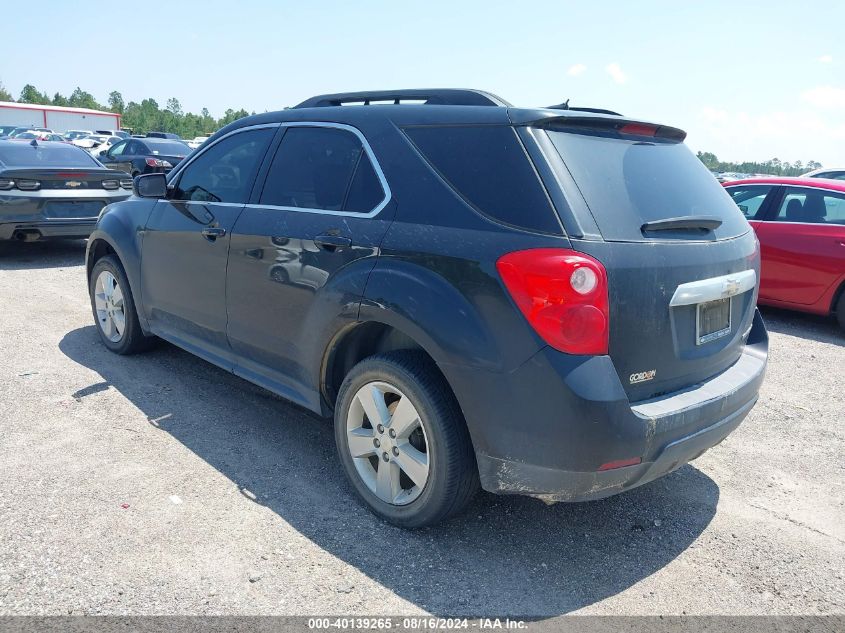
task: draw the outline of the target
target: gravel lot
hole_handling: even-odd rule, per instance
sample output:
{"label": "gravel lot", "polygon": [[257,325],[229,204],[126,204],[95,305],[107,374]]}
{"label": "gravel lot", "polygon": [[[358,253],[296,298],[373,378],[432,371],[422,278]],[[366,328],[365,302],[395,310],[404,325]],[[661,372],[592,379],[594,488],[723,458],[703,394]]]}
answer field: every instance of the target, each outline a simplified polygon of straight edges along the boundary
{"label": "gravel lot", "polygon": [[131,359],[111,355],[98,341],[91,317],[82,262],[84,243],[0,244],[0,614],[486,614],[550,616],[573,612],[608,614],[822,614],[845,613],[845,336],[828,320],[769,310],[764,313],[772,335],[770,364],[760,403],[740,428],[721,445],[670,476],[626,494],[599,502],[548,507],[536,500],[481,495],[463,517],[440,527],[409,533],[382,523],[356,503],[336,461],[330,424],[168,344]]}

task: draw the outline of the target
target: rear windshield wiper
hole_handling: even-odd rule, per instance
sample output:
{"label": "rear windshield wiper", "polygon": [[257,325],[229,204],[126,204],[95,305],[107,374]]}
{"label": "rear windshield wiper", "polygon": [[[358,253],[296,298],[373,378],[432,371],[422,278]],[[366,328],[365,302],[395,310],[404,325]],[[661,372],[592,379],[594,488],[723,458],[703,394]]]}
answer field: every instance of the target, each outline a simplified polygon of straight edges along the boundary
{"label": "rear windshield wiper", "polygon": [[641,225],[641,231],[645,232],[675,230],[700,230],[707,231],[714,230],[722,224],[722,220],[715,216],[685,216],[683,217],[669,218],[647,222]]}

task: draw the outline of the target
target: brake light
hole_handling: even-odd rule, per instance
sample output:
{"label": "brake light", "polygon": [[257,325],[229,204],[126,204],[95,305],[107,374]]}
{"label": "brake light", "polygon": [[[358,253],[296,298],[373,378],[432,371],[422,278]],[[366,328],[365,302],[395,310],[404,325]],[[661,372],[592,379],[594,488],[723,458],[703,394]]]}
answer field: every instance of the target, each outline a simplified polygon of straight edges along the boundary
{"label": "brake light", "polygon": [[657,126],[639,123],[626,123],[619,129],[620,133],[641,136],[655,137],[657,133]]}
{"label": "brake light", "polygon": [[608,286],[606,270],[600,262],[589,256],[566,249],[533,249],[506,254],[497,261],[496,267],[511,297],[536,332],[547,344],[560,351],[572,354],[599,355],[608,353],[609,323]]}
{"label": "brake light", "polygon": [[160,167],[169,168],[173,166],[168,161],[154,158],[146,158],[145,160],[147,165],[153,167]]}

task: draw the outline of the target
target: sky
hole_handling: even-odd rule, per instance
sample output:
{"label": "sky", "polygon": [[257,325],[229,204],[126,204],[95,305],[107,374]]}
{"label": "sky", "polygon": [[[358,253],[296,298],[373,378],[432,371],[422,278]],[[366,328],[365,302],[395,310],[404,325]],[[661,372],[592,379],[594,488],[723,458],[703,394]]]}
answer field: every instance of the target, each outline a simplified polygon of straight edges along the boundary
{"label": "sky", "polygon": [[121,91],[126,102],[152,97],[163,107],[169,97],[177,97],[185,111],[199,112],[204,106],[218,118],[228,108],[261,112],[281,109],[320,93],[393,88],[469,87],[491,91],[518,106],[544,106],[570,99],[570,104],[612,109],[630,117],[682,127],[693,150],[710,151],[723,160],[818,161],[828,166],[845,165],[845,0],[832,0],[821,8],[788,0],[752,1],[665,2],[652,0],[589,2],[450,1],[394,2],[178,0],[147,5],[78,0],[30,0],[3,0],[5,26],[0,34],[0,81],[16,97],[27,82],[48,93],[70,94],[78,85],[104,103],[112,90]]}

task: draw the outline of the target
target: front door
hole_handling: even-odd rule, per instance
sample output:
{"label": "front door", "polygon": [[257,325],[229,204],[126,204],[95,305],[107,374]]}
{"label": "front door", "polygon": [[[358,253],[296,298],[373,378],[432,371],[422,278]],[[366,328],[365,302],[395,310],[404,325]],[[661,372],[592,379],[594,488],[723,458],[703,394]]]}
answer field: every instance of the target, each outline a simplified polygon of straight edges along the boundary
{"label": "front door", "polygon": [[229,341],[237,360],[234,372],[307,406],[317,406],[319,397],[314,382],[315,351],[345,322],[355,321],[366,278],[374,265],[379,246],[390,223],[394,207],[389,202],[389,189],[373,156],[357,131],[343,126],[297,124],[286,128],[264,179],[263,189],[245,209],[233,228],[228,271],[227,294]]}
{"label": "front door", "polygon": [[226,339],[226,268],[231,232],[253,188],[256,173],[278,126],[270,126],[242,131],[223,138],[200,153],[172,180],[167,199],[157,202],[148,220],[142,242],[141,281],[145,313],[153,332],[217,364],[231,368],[231,356]]}
{"label": "front door", "polygon": [[[764,263],[760,295],[765,298],[802,306],[812,306],[821,300],[841,277],[845,266],[845,193],[830,191],[814,187],[790,187],[785,187],[776,212],[759,226],[758,231]],[[816,307],[825,312],[829,309],[828,305]]]}

